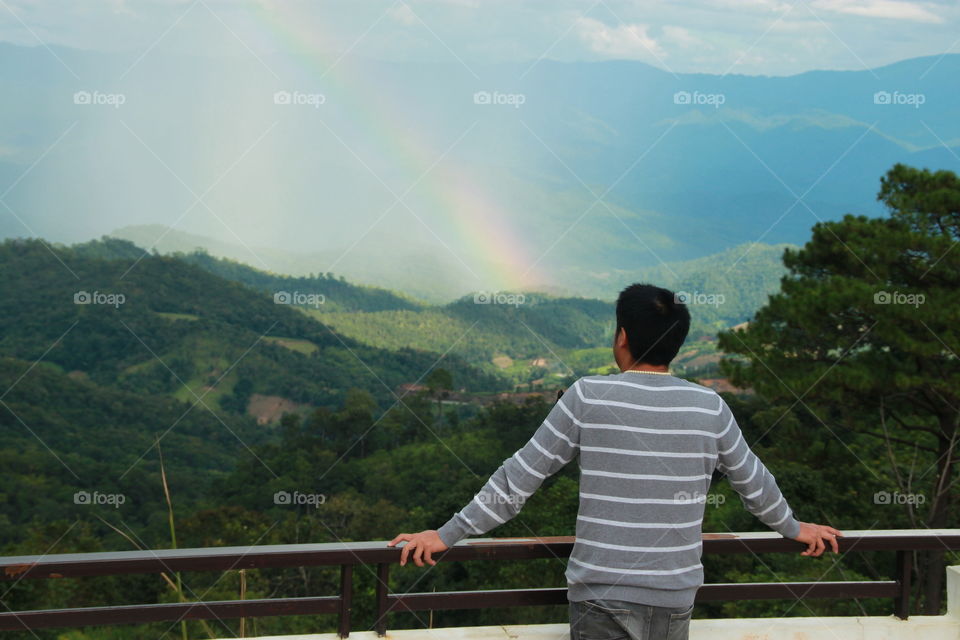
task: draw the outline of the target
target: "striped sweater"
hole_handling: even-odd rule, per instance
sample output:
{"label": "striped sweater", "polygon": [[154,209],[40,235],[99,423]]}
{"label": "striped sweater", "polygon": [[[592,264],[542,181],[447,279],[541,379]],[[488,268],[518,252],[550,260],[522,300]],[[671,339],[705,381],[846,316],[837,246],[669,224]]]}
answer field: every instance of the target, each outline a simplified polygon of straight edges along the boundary
{"label": "striped sweater", "polygon": [[707,493],[715,469],[725,474],[748,510],[769,527],[791,539],[799,534],[799,525],[778,488],[774,478],[747,445],[728,405],[712,390],[672,376],[627,372],[614,375],[585,377],[577,380],[556,404],[531,439],[502,465],[470,502],[437,531],[448,547],[469,535],[481,535],[515,516],[540,484],[579,454],[580,486],[576,539],[566,570],[569,600],[611,599],[665,607],[689,607],[703,579],[701,531]]}

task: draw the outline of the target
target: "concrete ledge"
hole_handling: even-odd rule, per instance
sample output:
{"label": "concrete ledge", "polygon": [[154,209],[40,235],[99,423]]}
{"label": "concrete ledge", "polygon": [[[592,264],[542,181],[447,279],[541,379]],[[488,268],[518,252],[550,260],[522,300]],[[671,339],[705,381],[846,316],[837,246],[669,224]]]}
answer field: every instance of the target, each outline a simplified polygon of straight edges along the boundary
{"label": "concrete ledge", "polygon": [[[690,640],[813,640],[822,638],[840,640],[960,640],[960,619],[951,615],[941,616],[916,616],[904,621],[892,617],[826,617],[713,620],[693,620],[691,627]],[[405,640],[569,640],[569,626],[564,624],[442,628],[429,630],[417,629],[388,631],[386,639]],[[259,640],[337,640],[336,634],[312,634],[263,637]],[[374,631],[352,632],[349,638],[357,640],[379,640]]]}
{"label": "concrete ledge", "polygon": [[960,622],[951,616],[915,616],[906,621],[891,617],[828,617],[710,620],[695,620],[691,627],[691,640],[810,640],[822,638],[833,638],[840,640],[960,640]]}
{"label": "concrete ledge", "polygon": [[[417,629],[387,631],[386,640],[569,640],[569,624],[546,624],[544,625],[530,625],[440,628],[431,630]],[[256,640],[340,640],[336,634],[315,634],[311,635],[292,635],[261,637]],[[384,640],[373,631],[351,632],[348,640]]]}

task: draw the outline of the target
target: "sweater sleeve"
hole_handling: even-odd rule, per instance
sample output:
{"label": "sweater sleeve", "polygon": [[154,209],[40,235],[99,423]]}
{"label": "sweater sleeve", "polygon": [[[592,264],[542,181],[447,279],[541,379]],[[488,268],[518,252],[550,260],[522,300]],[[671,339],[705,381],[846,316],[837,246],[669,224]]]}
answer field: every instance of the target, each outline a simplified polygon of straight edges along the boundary
{"label": "sweater sleeve", "polygon": [[578,380],[559,400],[528,442],[502,464],[470,502],[437,531],[444,544],[450,546],[470,535],[481,535],[516,516],[522,508],[526,499],[535,492],[546,478],[554,474],[575,457],[579,449],[579,427],[574,417],[579,409],[579,395],[576,389]]}
{"label": "sweater sleeve", "polygon": [[718,469],[726,475],[731,485],[741,497],[745,508],[767,526],[788,538],[794,538],[799,535],[800,525],[782,494],[773,476],[747,444],[732,412],[725,402],[722,401],[722,410],[720,415],[722,432],[718,444]]}

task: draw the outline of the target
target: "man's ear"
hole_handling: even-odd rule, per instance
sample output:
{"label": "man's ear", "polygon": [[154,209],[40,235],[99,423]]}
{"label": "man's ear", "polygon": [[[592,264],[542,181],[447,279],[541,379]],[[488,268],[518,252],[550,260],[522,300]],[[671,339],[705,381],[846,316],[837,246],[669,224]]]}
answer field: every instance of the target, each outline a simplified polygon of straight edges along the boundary
{"label": "man's ear", "polygon": [[616,332],[615,343],[618,348],[626,348],[628,345],[625,329],[624,327],[620,327]]}

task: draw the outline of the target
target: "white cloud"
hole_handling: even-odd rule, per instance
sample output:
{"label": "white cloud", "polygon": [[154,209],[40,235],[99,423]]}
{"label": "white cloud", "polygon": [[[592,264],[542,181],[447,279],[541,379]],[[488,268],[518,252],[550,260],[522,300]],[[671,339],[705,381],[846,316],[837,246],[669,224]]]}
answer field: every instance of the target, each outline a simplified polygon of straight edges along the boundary
{"label": "white cloud", "polygon": [[[216,16],[189,0],[101,0],[97,2],[52,2],[48,0],[6,0],[13,12],[0,10],[0,40],[35,47],[38,37],[47,44],[128,54],[131,62],[149,48],[151,57],[173,51],[201,55],[235,55],[250,60],[250,52],[219,22],[218,17],[259,55],[284,53],[292,36],[304,49],[339,53],[348,50],[357,57],[413,62],[450,62],[452,50],[468,64],[506,62],[527,65],[541,58],[561,61],[634,59],[681,72],[764,74],[783,75],[818,69],[856,69],[879,66],[912,57],[938,55],[955,50],[960,27],[960,4],[955,0],[687,0],[654,3],[649,0],[606,0],[598,5],[582,0],[537,0],[525,3],[506,0],[377,0],[350,3],[294,2],[286,0],[204,0]],[[169,28],[155,48],[152,44]]]}
{"label": "white cloud", "polygon": [[583,18],[578,25],[578,34],[589,50],[606,58],[612,58],[646,60],[663,58],[666,54],[654,38],[648,35],[649,26],[642,24],[622,24],[612,27],[598,20],[591,18]]}
{"label": "white cloud", "polygon": [[692,47],[702,48],[707,44],[702,37],[696,35],[688,29],[680,26],[667,25],[662,28],[662,42],[669,43],[684,48],[694,48]]}
{"label": "white cloud", "polygon": [[932,11],[930,6],[926,3],[917,3],[904,0],[818,0],[811,5],[815,8],[847,14],[867,17],[902,20],[925,23],[943,23],[943,18]]}

